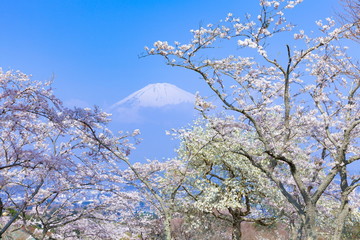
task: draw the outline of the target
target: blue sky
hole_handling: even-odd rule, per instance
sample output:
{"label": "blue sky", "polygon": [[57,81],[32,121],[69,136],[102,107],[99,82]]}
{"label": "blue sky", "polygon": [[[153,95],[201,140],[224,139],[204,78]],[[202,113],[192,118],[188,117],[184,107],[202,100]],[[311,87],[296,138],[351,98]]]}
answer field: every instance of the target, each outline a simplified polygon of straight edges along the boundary
{"label": "blue sky", "polygon": [[[47,80],[54,77],[54,85],[56,94],[66,102],[76,100],[86,102],[90,105],[96,104],[103,107],[114,103],[150,83],[161,82],[169,82],[193,93],[203,87],[201,82],[197,81],[197,76],[189,72],[165,66],[160,58],[155,57],[137,58],[143,51],[145,45],[149,45],[158,40],[166,40],[170,42],[174,40],[185,41],[190,38],[189,30],[208,23],[215,23],[220,19],[224,18],[228,12],[241,16],[248,11],[257,15],[259,5],[257,0],[120,0],[0,0],[0,66],[6,70],[10,69],[19,70],[32,75],[38,80]],[[306,26],[313,24],[314,20],[332,15],[337,7],[337,0],[305,0],[300,6],[290,12],[289,18],[294,22]]]}
{"label": "blue sky", "polygon": [[[43,81],[54,79],[55,94],[67,104],[96,105],[106,108],[150,83],[167,82],[174,84],[183,89],[193,93],[197,91],[206,95],[207,91],[204,84],[198,80],[198,76],[191,72],[166,66],[161,58],[157,57],[138,58],[144,51],[144,46],[151,46],[156,41],[160,40],[172,42],[176,40],[184,43],[191,37],[189,30],[210,23],[216,23],[230,12],[240,17],[248,12],[256,16],[259,9],[258,0],[66,0],[0,0],[0,66],[5,70],[13,69],[32,74],[34,78]],[[338,0],[306,0],[297,7],[289,11],[288,19],[303,29],[311,29],[315,27],[314,21],[333,15],[339,7]],[[136,159],[151,149],[158,154],[169,154],[172,149],[162,152],[151,144],[152,140],[146,139],[139,147]],[[277,43],[284,51],[287,41]],[[144,136],[161,136],[145,131]],[[129,126],[116,125],[116,131]],[[164,137],[161,141],[167,141]],[[176,146],[175,142],[170,146]]]}

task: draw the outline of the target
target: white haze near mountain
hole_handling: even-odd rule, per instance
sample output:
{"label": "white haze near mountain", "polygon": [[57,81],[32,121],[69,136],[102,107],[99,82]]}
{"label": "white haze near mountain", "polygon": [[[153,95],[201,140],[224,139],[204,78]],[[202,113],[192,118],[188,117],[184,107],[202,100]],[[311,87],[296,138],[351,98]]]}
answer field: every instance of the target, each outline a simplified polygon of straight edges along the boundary
{"label": "white haze near mountain", "polygon": [[111,129],[116,130],[126,130],[130,131],[136,129],[140,129],[141,133],[140,137],[142,140],[130,156],[133,161],[138,161],[142,162],[146,159],[161,159],[175,156],[174,149],[178,148],[179,142],[171,139],[171,137],[166,135],[165,131],[186,126],[191,123],[196,118],[197,112],[194,108],[195,95],[179,88],[173,84],[165,83],[150,84],[112,105],[108,110],[112,115]]}

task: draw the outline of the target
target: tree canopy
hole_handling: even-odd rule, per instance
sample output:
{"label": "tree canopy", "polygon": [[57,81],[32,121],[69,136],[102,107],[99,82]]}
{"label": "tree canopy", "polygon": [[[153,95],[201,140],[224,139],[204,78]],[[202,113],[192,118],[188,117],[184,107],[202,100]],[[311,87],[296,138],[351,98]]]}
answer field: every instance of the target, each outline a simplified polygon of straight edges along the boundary
{"label": "tree canopy", "polygon": [[[336,221],[334,239],[341,239],[345,221],[351,209],[359,210],[352,197],[356,193],[355,189],[359,186],[359,175],[351,169],[360,158],[359,138],[360,134],[360,77],[359,64],[341,43],[353,34],[354,23],[337,25],[332,18],[316,21],[317,33],[307,33],[286,21],[285,13],[302,1],[261,1],[261,13],[255,18],[248,16],[241,19],[230,13],[226,19],[218,24],[210,24],[197,30],[191,30],[193,37],[188,43],[183,44],[176,42],[172,45],[165,41],[157,41],[152,48],[146,48],[149,55],[161,55],[168,65],[187,69],[196,72],[222,103],[225,110],[234,115],[233,119],[220,122],[213,122],[213,126],[224,135],[232,146],[228,151],[238,155],[238,161],[245,160],[268,177],[298,213],[298,238],[317,239],[321,200],[330,195],[337,199]],[[210,54],[213,46],[217,48],[227,41],[235,45],[239,50],[228,57],[220,58]],[[199,110],[207,117],[212,112],[213,104],[200,97],[197,102]],[[279,57],[273,54],[272,45],[279,47],[276,41],[284,42],[281,47],[285,49],[287,55]],[[281,33],[292,33],[292,39],[278,38]],[[242,132],[240,136],[233,138],[233,132]],[[251,141],[246,137],[254,135]]]}

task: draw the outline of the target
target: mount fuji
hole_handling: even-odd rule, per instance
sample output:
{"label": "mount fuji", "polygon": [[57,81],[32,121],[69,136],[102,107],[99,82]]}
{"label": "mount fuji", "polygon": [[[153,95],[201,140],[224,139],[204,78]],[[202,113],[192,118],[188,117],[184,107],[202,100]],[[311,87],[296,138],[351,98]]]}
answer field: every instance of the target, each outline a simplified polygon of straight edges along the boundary
{"label": "mount fuji", "polygon": [[172,122],[177,121],[177,119],[170,116],[180,115],[178,114],[185,116],[192,112],[193,112],[195,99],[195,95],[179,88],[173,84],[165,83],[157,83],[153,84],[150,84],[112,105],[109,110],[113,115],[113,120],[118,122],[129,123],[148,123],[155,120],[157,122],[168,119]]}
{"label": "mount fuji", "polygon": [[178,148],[179,142],[171,140],[171,137],[166,135],[165,131],[174,128],[176,129],[188,125],[196,118],[197,112],[194,108],[195,95],[179,88],[177,86],[167,83],[150,84],[119,101],[112,105],[108,110],[112,115],[112,127],[118,129],[131,131],[135,129],[140,129],[141,133],[140,137],[142,140],[130,157],[137,161],[141,161],[145,159],[160,159],[174,156],[174,149]]}
{"label": "mount fuji", "polygon": [[167,105],[171,105],[185,103],[194,103],[195,99],[195,95],[181,89],[174,85],[167,83],[156,83],[154,84],[150,84],[139,90],[130,95],[122,100],[114,104],[111,108],[114,109],[118,107],[124,106],[131,107],[162,107]]}

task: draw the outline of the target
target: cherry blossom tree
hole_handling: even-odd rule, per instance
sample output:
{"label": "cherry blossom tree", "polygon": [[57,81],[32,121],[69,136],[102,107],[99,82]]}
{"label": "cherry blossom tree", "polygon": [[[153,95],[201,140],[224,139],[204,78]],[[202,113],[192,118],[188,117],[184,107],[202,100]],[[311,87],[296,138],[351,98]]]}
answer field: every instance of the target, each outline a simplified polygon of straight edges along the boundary
{"label": "cherry blossom tree", "polygon": [[[60,100],[53,95],[50,84],[32,80],[23,73],[10,71],[6,72],[0,71],[0,116],[1,120],[0,151],[0,238],[17,229],[25,230],[36,239],[47,239],[63,234],[61,238],[77,239],[76,237],[83,239],[82,233],[88,233],[88,226],[100,226],[96,229],[92,228],[93,232],[100,232],[104,222],[120,225],[128,219],[134,219],[134,213],[141,198],[138,193],[124,189],[128,183],[120,176],[112,173],[112,169],[119,169],[121,164],[128,163],[128,155],[133,147],[130,138],[138,133],[114,135],[106,128],[106,124],[109,120],[109,115],[96,108],[92,109],[69,109],[63,106]],[[116,239],[127,231],[123,226],[124,233],[117,232],[106,239]],[[104,239],[100,235],[91,239]],[[89,224],[82,224],[85,228],[80,228],[80,222]],[[110,144],[112,152],[108,151]],[[111,235],[109,231],[103,234]],[[117,158],[112,157],[115,153]]]}
{"label": "cherry blossom tree", "polygon": [[136,163],[122,173],[121,174],[143,197],[149,208],[149,213],[152,213],[159,221],[155,227],[155,228],[162,229],[156,237],[159,238],[161,237],[165,239],[173,239],[174,233],[174,217],[176,218],[181,209],[186,208],[188,202],[183,197],[183,191],[181,191],[181,187],[188,173],[186,166],[181,160],[173,159],[169,159],[169,160],[161,162],[157,160],[148,161],[148,163]]}
{"label": "cherry blossom tree", "polygon": [[[332,194],[341,201],[335,214],[337,221],[334,239],[340,239],[344,223],[351,209],[356,207],[350,197],[359,185],[360,177],[352,168],[360,159],[360,147],[359,143],[360,129],[360,70],[358,62],[348,55],[347,48],[341,44],[341,40],[350,36],[348,24],[337,26],[334,20],[330,18],[316,22],[317,32],[309,35],[303,30],[296,30],[293,25],[286,22],[284,12],[296,6],[302,1],[270,1],[260,0],[261,12],[254,20],[248,15],[242,20],[230,14],[225,20],[216,25],[210,24],[197,30],[192,30],[193,38],[188,44],[176,42],[172,45],[162,41],[155,42],[154,48],[146,48],[148,55],[161,55],[168,65],[185,68],[197,72],[222,103],[225,109],[233,113],[235,119],[216,126],[230,135],[236,130],[244,133],[236,139],[228,137],[233,146],[232,152],[245,159],[269,178],[296,211],[301,223],[298,228],[298,239],[318,239],[319,201],[328,194]],[[211,50],[215,51],[227,40],[235,44],[234,51],[242,51],[240,56],[232,55],[225,58],[217,58],[211,55]],[[204,115],[208,115],[213,105],[199,96],[197,103]],[[285,49],[285,56],[277,57],[278,49]],[[338,188],[330,188],[334,183]],[[278,44],[285,41],[289,44]],[[252,139],[247,138],[254,134]]]}
{"label": "cherry blossom tree", "polygon": [[[154,228],[162,229],[155,235],[150,235],[158,239],[162,238],[169,239],[209,239],[225,237],[224,233],[228,234],[229,224],[222,224],[223,220],[219,220],[213,215],[201,208],[194,205],[195,201],[189,194],[190,188],[192,188],[189,183],[196,174],[202,173],[189,167],[189,161],[196,155],[192,154],[185,155],[180,156],[176,159],[171,159],[164,161],[153,160],[146,163],[137,163],[132,166],[135,170],[128,169],[122,174],[127,181],[131,182],[133,187],[136,188],[148,206],[148,213],[154,216],[159,221],[154,224]],[[150,188],[144,183],[145,180],[152,187]],[[158,203],[160,198],[163,203]]]}
{"label": "cherry blossom tree", "polygon": [[[229,222],[233,232],[233,239],[241,239],[241,222],[252,222],[262,225],[277,225],[276,229],[287,228],[287,234],[281,235],[285,239],[296,235],[296,227],[301,223],[297,217],[295,209],[283,198],[278,190],[263,173],[232,151],[235,140],[230,140],[239,138],[239,129],[231,129],[231,132],[224,132],[220,126],[233,123],[232,117],[216,118],[198,121],[189,129],[180,129],[176,133],[182,141],[179,156],[187,167],[187,172],[182,187],[191,198],[186,206],[199,212],[211,214],[220,219]],[[336,195],[332,194],[333,190],[339,192],[338,186],[333,182],[317,204],[318,213],[317,222],[322,237],[328,238],[333,235],[336,228],[333,216],[338,210],[340,202]],[[351,214],[353,219],[360,214],[356,207]],[[353,205],[357,206],[357,194],[351,197]],[[322,178],[326,175],[320,170],[317,177]],[[282,169],[282,174],[289,174],[286,169]],[[345,221],[350,227],[353,222]],[[252,137],[247,140],[251,141]]]}
{"label": "cherry blossom tree", "polygon": [[[199,121],[190,129],[179,131],[180,139],[182,140],[179,152],[179,158],[185,160],[188,170],[187,175],[182,187],[192,200],[194,208],[204,213],[212,214],[218,219],[229,222],[232,229],[232,239],[241,239],[242,233],[241,226],[243,222],[251,222],[263,225],[270,225],[274,223],[282,217],[284,211],[291,212],[291,208],[285,210],[286,206],[279,191],[259,169],[255,168],[249,163],[240,159],[238,155],[229,151],[228,138],[224,139],[223,135],[229,135],[211,124],[222,122],[222,119],[212,119],[208,121]],[[237,138],[240,132],[232,131],[231,134],[233,138]]]}

